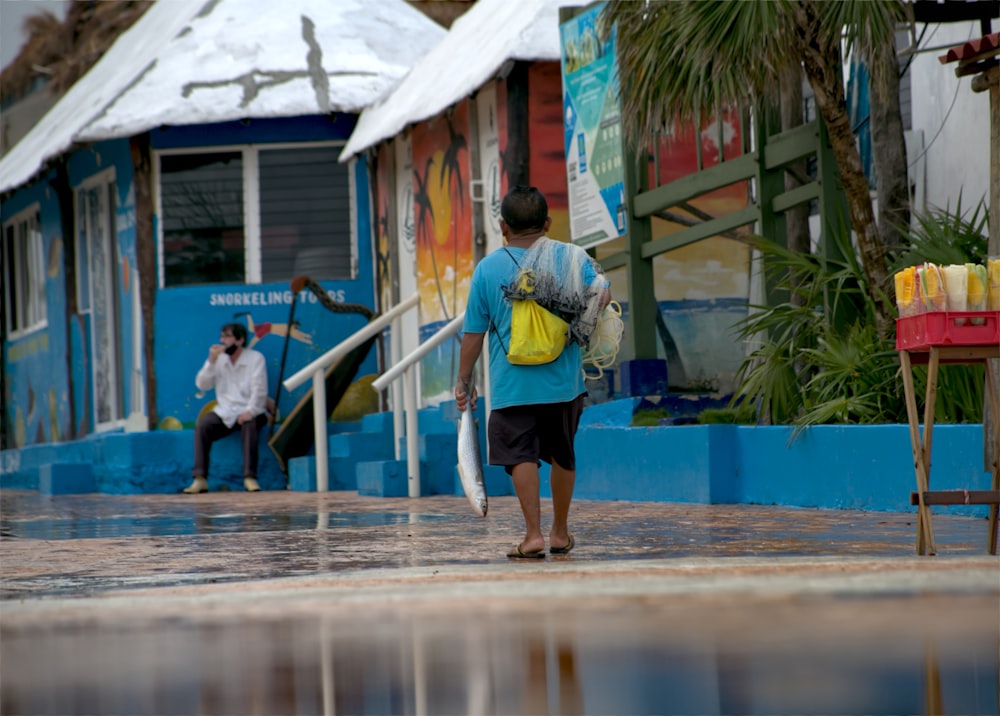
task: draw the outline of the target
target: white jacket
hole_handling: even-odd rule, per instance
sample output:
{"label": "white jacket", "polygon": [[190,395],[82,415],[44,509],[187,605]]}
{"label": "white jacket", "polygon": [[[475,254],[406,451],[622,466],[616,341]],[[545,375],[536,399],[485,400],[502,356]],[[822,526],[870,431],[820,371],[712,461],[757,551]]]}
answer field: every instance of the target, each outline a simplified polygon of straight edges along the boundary
{"label": "white jacket", "polygon": [[199,390],[206,391],[215,388],[217,402],[214,411],[222,420],[227,427],[232,427],[241,413],[249,412],[256,416],[265,412],[268,395],[266,364],[264,356],[255,350],[244,348],[234,364],[229,355],[221,354],[214,364],[207,359],[197,374],[195,382]]}

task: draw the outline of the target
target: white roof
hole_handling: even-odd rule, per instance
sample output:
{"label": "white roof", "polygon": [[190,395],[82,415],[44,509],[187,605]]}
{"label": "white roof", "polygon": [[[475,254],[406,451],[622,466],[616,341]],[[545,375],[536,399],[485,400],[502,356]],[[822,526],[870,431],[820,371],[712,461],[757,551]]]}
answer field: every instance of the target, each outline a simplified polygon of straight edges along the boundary
{"label": "white roof", "polygon": [[557,60],[561,57],[558,8],[590,5],[594,0],[479,0],[454,22],[446,37],[417,63],[402,82],[380,100],[363,111],[353,132],[340,157],[342,161],[402,131],[406,126],[434,116],[473,93],[494,77],[508,60]]}
{"label": "white roof", "polygon": [[0,193],[31,180],[48,159],[65,151],[71,146],[78,131],[111,101],[153,61],[158,51],[179,31],[207,0],[173,0],[153,4],[81,79],[77,81],[43,117],[34,128],[11,148],[0,160]]}
{"label": "white roof", "polygon": [[30,180],[48,159],[67,150],[73,142],[131,136],[164,124],[190,125],[246,118],[277,117],[359,111],[379,98],[401,79],[418,58],[446,36],[445,30],[403,0],[158,0],[150,8],[15,146],[0,161],[0,193]]}

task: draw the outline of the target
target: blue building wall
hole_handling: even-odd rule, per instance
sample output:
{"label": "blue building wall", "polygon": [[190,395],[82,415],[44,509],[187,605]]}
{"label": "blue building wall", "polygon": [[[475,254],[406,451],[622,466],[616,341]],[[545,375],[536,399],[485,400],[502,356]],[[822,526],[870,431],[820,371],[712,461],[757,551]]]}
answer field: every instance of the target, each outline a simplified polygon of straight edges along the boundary
{"label": "blue building wall", "polygon": [[[272,324],[288,324],[293,296],[289,282],[256,284],[219,284],[165,288],[158,291],[155,312],[154,342],[157,383],[157,414],[161,424],[193,428],[199,413],[210,405],[215,395],[198,392],[193,379],[207,356],[209,344],[217,342],[220,327],[227,322],[244,322],[251,326],[250,339],[254,349],[263,353],[267,361],[270,394],[275,395],[285,338],[268,330]],[[326,117],[311,116],[282,119],[256,119],[207,125],[162,128],[151,131],[151,144],[154,149],[213,147],[228,145],[329,141],[346,141],[357,119],[349,114]],[[329,312],[309,290],[300,293],[293,318],[311,342],[289,341],[283,377],[287,378],[366,325],[366,319],[359,314]],[[369,181],[363,160],[354,164],[355,208],[358,262],[356,279],[319,282],[333,300],[344,303],[357,303],[376,311]],[[281,391],[279,410],[285,416],[311,387],[311,381],[293,392]],[[377,372],[377,354],[373,349],[357,373],[359,377]]]}
{"label": "blue building wall", "polygon": [[18,338],[8,338],[3,347],[6,416],[14,446],[64,440],[72,434],[70,410],[70,393],[65,285],[64,251],[66,239],[63,235],[58,196],[50,181],[56,175],[49,171],[41,179],[14,192],[0,204],[0,222],[4,222],[37,203],[40,215],[40,227],[46,264],[45,287],[47,324]]}
{"label": "blue building wall", "polygon": [[[119,389],[122,393],[124,415],[142,410],[140,384],[130,379],[136,373],[145,374],[141,359],[137,362],[131,348],[141,325],[141,310],[136,299],[139,285],[136,245],[136,218],[133,168],[128,139],[117,139],[98,143],[69,155],[67,163],[70,185],[74,190],[92,178],[110,169],[114,170],[114,188],[116,196],[114,235],[117,241],[116,272],[118,280],[115,285],[120,313],[114,328],[116,336],[116,349],[120,355],[121,371]],[[92,430],[96,420],[91,360],[93,337],[92,315],[87,312],[71,317],[72,345],[71,380],[75,393],[75,422],[78,434],[87,434]],[[70,239],[79,247],[84,237],[78,235]]]}
{"label": "blue building wall", "polygon": [[[266,355],[272,396],[276,388],[284,338],[266,331],[269,324],[287,324],[292,297],[289,283],[222,284],[161,289],[157,291],[153,326],[143,326],[139,315],[135,197],[129,139],[101,142],[68,154],[66,164],[70,190],[112,168],[117,202],[114,232],[117,239],[118,302],[122,312],[115,326],[121,361],[120,389],[123,395],[123,417],[142,408],[139,403],[148,368],[132,349],[138,331],[153,331],[158,418],[174,418],[183,426],[191,426],[213,396],[197,394],[193,379],[224,322],[250,321],[260,334],[254,347]],[[31,184],[13,191],[0,205],[0,219],[5,220],[38,202],[48,271],[46,276],[47,326],[3,344],[6,381],[5,405],[13,439],[10,447],[56,442],[93,433],[95,422],[95,389],[91,362],[93,333],[90,314],[68,315],[64,247],[80,238],[63,235],[63,219],[51,172]],[[150,132],[152,149],[212,147],[247,144],[346,141],[356,122],[354,115],[335,115],[253,120],[157,129]],[[290,341],[283,377],[287,378],[367,323],[360,314],[335,314],[324,309],[312,293],[301,292],[294,318],[311,342]],[[353,166],[355,225],[357,240],[357,274],[354,280],[320,282],[335,301],[361,304],[375,311],[374,265],[369,180],[363,160]],[[308,385],[281,398],[282,411],[287,413],[308,389]],[[372,350],[357,375],[376,373],[377,354]],[[159,216],[153,216],[153,236],[158,237]]]}

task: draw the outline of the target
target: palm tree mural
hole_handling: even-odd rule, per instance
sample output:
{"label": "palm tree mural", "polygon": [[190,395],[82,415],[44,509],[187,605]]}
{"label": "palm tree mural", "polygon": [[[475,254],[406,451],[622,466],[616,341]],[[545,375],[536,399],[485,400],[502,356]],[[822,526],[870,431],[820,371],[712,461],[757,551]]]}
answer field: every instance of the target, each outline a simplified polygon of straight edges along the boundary
{"label": "palm tree mural", "polygon": [[[451,242],[453,247],[453,269],[457,276],[459,260],[459,238],[462,230],[461,219],[465,211],[462,159],[462,153],[467,147],[466,137],[456,130],[450,113],[444,117],[447,129],[447,145],[430,153],[422,170],[415,170],[415,191],[414,196],[417,243],[427,248],[431,263],[431,270],[444,319],[448,320],[457,313],[457,280],[452,280],[452,294],[450,307],[444,295],[442,268],[438,264],[437,248]],[[436,146],[444,145],[443,132]]]}
{"label": "palm tree mural", "polygon": [[428,182],[431,169],[434,164],[434,157],[429,157],[426,162],[422,176],[418,169],[413,173],[417,184],[414,196],[414,204],[416,208],[416,233],[418,245],[422,244],[427,247],[432,263],[434,278],[440,304],[445,316],[446,320],[450,320],[440,281],[435,254],[435,237],[434,210],[428,189]]}
{"label": "palm tree mural", "polygon": [[[848,115],[843,81],[841,41],[848,52],[856,51],[873,71],[896,64],[883,61],[886,54],[894,52],[893,38],[895,23],[905,21],[908,11],[903,0],[824,2],[813,0],[775,0],[771,2],[669,2],[637,3],[630,0],[610,0],[604,12],[605,30],[616,26],[624,126],[628,139],[638,144],[675,120],[698,119],[708,108],[731,105],[744,106],[776,95],[782,70],[801,65],[816,97],[817,108],[826,125],[846,196],[868,290],[876,305],[876,330],[885,337],[895,314],[888,295],[888,261],[885,246],[880,240],[866,178]],[[885,81],[873,73],[873,82]]]}
{"label": "palm tree mural", "polygon": [[384,203],[380,207],[377,219],[378,227],[378,237],[376,257],[376,272],[380,292],[386,301],[391,301],[391,271],[389,239],[388,210]]}
{"label": "palm tree mural", "polygon": [[[459,154],[468,148],[465,136],[456,132],[451,116],[448,113],[445,117],[449,138],[449,144],[445,150],[439,174],[439,187],[443,189],[453,198],[457,196],[460,211],[464,209],[464,187]],[[457,223],[451,221],[453,252],[453,265],[457,273],[458,263]],[[453,281],[452,314],[457,313],[457,279]]]}

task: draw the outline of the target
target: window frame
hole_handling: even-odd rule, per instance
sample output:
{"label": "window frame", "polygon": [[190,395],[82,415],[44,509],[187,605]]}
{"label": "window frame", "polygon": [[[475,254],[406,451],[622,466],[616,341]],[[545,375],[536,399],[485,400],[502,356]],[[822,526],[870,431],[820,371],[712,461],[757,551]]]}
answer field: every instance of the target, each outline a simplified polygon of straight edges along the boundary
{"label": "window frame", "polygon": [[[4,320],[8,339],[14,340],[48,328],[47,294],[47,270],[45,256],[44,234],[42,230],[40,202],[34,202],[12,216],[0,226],[0,263],[4,280]],[[19,294],[18,299],[18,312],[25,323],[15,328],[12,323],[14,316],[11,308],[10,289],[12,282]],[[22,264],[22,257],[27,263],[28,271],[27,282],[6,280],[8,270],[16,271]],[[13,257],[7,255],[7,230],[14,226]],[[28,226],[32,218],[35,222],[34,233],[37,240],[33,241]],[[27,249],[27,257],[20,256]]]}
{"label": "window frame", "polygon": [[[157,217],[157,239],[158,285],[160,289],[177,287],[166,286],[165,275],[164,228],[161,183],[161,157],[168,156],[208,154],[218,152],[240,152],[243,164],[243,183],[244,272],[245,278],[242,285],[258,285],[262,283],[262,252],[260,204],[260,153],[275,150],[290,149],[327,148],[342,149],[346,144],[343,140],[329,141],[286,142],[239,144],[216,144],[194,147],[159,149],[153,151],[154,182],[155,188],[155,209]],[[337,280],[356,280],[358,276],[358,246],[355,168],[357,158],[353,157],[346,164],[348,174],[349,194],[350,278]],[[233,285],[221,282],[203,285]]]}

